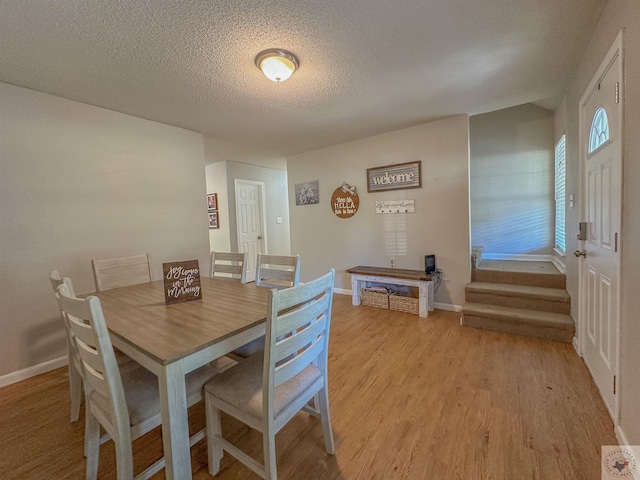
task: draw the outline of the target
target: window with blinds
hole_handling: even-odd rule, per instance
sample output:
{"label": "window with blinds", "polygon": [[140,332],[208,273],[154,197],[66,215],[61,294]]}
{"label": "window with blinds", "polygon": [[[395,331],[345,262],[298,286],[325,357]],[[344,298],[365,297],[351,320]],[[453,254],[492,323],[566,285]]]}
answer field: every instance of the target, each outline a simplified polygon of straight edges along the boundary
{"label": "window with blinds", "polygon": [[566,164],[566,135],[562,135],[555,147],[555,247],[564,254],[566,246],[565,237],[565,186]]}

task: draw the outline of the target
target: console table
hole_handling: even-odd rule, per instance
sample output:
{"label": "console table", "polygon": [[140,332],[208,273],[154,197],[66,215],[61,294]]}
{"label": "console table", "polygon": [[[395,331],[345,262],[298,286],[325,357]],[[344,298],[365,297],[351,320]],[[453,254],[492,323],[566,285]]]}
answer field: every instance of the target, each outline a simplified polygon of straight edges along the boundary
{"label": "console table", "polygon": [[377,283],[408,286],[418,287],[419,295],[419,316],[427,318],[429,311],[434,311],[434,290],[432,276],[420,270],[399,269],[367,266],[358,266],[346,270],[346,272],[351,274],[352,292],[352,301],[353,305],[360,305],[360,295],[361,289],[367,286],[371,283]]}

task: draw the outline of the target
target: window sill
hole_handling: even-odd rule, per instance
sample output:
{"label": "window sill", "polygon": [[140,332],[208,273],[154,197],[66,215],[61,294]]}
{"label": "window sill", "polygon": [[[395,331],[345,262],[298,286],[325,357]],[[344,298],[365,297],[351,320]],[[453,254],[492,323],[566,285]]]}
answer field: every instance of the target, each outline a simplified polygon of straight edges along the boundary
{"label": "window sill", "polygon": [[564,251],[557,247],[554,247],[553,250],[557,255],[564,258],[566,256],[565,251]]}

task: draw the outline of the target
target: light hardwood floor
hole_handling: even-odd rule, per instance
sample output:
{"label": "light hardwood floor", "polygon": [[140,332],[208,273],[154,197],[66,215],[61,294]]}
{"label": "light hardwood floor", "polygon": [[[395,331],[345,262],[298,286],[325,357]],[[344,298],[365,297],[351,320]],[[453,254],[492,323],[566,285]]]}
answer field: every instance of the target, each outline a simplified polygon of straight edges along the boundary
{"label": "light hardwood floor", "polygon": [[[571,346],[459,326],[459,313],[436,311],[425,318],[366,307],[353,307],[349,296],[335,295],[330,341],[329,383],[336,456],[328,456],[325,451],[320,421],[300,412],[276,437],[279,478],[283,480],[361,480],[536,479],[600,479],[600,445],[616,443],[612,424],[585,366]],[[0,479],[84,479],[83,420],[70,425],[67,369],[61,368],[0,390]],[[261,435],[229,417],[223,416],[223,427],[231,439],[256,456],[261,454]],[[134,467],[136,472],[162,454],[161,434],[158,428],[134,443]],[[220,480],[251,480],[260,478],[226,454],[221,464]],[[99,478],[115,479],[114,445],[110,441],[101,448]],[[192,463],[195,479],[208,479],[205,441],[192,448]],[[193,429],[204,426],[204,409],[198,405],[189,412]],[[164,478],[163,470],[153,478]]]}

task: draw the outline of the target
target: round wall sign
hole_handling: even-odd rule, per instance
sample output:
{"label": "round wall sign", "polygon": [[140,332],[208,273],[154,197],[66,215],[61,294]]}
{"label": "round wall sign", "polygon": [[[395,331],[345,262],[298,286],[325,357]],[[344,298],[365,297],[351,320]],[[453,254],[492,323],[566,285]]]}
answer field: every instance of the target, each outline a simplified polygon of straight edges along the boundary
{"label": "round wall sign", "polygon": [[353,216],[357,211],[359,207],[359,199],[356,187],[348,185],[345,181],[340,188],[339,186],[333,193],[331,199],[331,207],[335,215],[340,218],[348,218]]}

